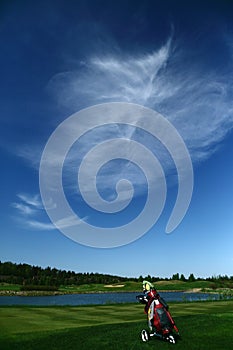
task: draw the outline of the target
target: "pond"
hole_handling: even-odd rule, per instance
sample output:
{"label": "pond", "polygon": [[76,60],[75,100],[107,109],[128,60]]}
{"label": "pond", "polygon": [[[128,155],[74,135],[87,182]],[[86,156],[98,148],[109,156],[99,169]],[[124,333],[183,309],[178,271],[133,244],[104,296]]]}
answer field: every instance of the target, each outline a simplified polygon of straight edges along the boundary
{"label": "pond", "polygon": [[[70,294],[50,296],[0,296],[0,305],[20,305],[43,306],[50,306],[54,305],[59,306],[70,305],[68,306],[82,305],[86,305],[95,304],[99,305],[117,303],[137,303],[136,296],[141,293],[135,292],[113,292],[111,293],[97,293],[75,294]],[[220,299],[218,294],[198,293],[170,292],[161,292],[160,294],[168,303],[171,301],[196,301],[212,299],[216,300]]]}

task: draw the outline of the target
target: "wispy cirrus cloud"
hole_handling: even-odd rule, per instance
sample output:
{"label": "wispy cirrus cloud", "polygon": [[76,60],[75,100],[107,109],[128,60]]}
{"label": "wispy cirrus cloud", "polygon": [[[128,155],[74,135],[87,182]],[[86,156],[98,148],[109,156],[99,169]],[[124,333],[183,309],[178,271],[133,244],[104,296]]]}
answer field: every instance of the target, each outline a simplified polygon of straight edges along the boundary
{"label": "wispy cirrus cloud", "polygon": [[25,160],[32,168],[37,169],[39,168],[40,160],[44,145],[39,144],[36,144],[32,145],[28,145],[18,146],[16,149],[17,156]]}
{"label": "wispy cirrus cloud", "polygon": [[[84,62],[79,62],[77,70],[62,72],[55,75],[48,84],[48,90],[54,94],[58,103],[70,110],[76,111],[97,104],[107,102],[130,102],[146,106],[159,112],[173,124],[184,140],[189,150],[193,162],[200,162],[211,156],[218,148],[222,140],[233,127],[233,103],[232,99],[233,89],[232,70],[217,70],[210,67],[202,66],[201,57],[196,61],[191,59],[184,48],[175,46],[172,35],[163,46],[151,52],[139,52],[133,55],[118,51],[114,53],[94,54]],[[109,128],[105,127],[100,130],[91,132],[67,155],[67,171],[64,176],[68,178],[76,178],[74,172],[78,163],[90,148],[111,137],[123,137],[141,142],[154,151],[158,158],[162,160],[165,172],[169,171],[174,165],[169,158],[168,153],[151,142],[147,135],[138,133],[135,127],[121,127],[116,125]],[[118,164],[112,163],[110,167],[98,177],[98,190],[107,192],[113,183],[117,183],[120,174],[121,178],[131,178],[134,184],[144,191],[144,178],[135,174],[134,169],[127,163]],[[36,164],[34,155],[26,149],[20,155],[30,159]],[[92,164],[89,165],[88,172],[92,173]],[[56,163],[56,153],[52,159]],[[89,191],[88,184],[86,184],[86,191]],[[98,115],[95,119],[98,123]],[[59,159],[59,149],[57,155]]]}
{"label": "wispy cirrus cloud", "polygon": [[14,202],[13,204],[12,202],[12,207],[18,210],[21,214],[25,216],[27,215],[31,215],[36,213],[38,211],[36,210],[31,207],[27,205],[22,203],[18,203]]}
{"label": "wispy cirrus cloud", "polygon": [[33,228],[31,229],[47,231],[55,230],[56,228],[53,223],[47,223],[36,220],[27,220],[27,221],[23,223],[29,228]]}
{"label": "wispy cirrus cloud", "polygon": [[[57,229],[58,226],[60,229],[77,225],[77,217],[75,216],[71,216],[59,220],[53,224],[54,223],[46,223],[35,220],[29,220],[27,221],[27,225],[32,228],[39,230],[42,230],[49,231]],[[85,221],[87,218],[88,217],[84,217],[80,222]]]}
{"label": "wispy cirrus cloud", "polygon": [[17,202],[12,202],[11,206],[16,209],[17,212],[15,217],[18,220],[23,224],[29,227],[33,226],[31,223],[35,224],[34,225],[34,228],[36,228],[36,224],[38,224],[38,228],[44,226],[50,227],[50,229],[54,229],[54,225],[50,223],[45,223],[41,222],[36,219],[39,215],[40,216],[44,209],[41,199],[39,194],[34,195],[30,195],[25,193],[20,193],[18,194],[17,195]]}
{"label": "wispy cirrus cloud", "polygon": [[40,196],[41,195],[37,194],[33,196],[26,194],[21,193],[16,196],[24,203],[25,203],[24,205],[28,207],[29,206],[30,206],[35,209],[33,210],[43,209],[43,206],[41,201]]}
{"label": "wispy cirrus cloud", "polygon": [[233,92],[232,71],[218,71],[212,68],[202,67],[200,59],[197,63],[187,58],[187,52],[181,47],[176,49],[171,36],[163,46],[151,53],[140,53],[132,55],[122,53],[112,54],[94,55],[82,64],[82,69],[57,74],[51,80],[48,87],[57,97],[57,102],[76,111],[83,107],[83,101],[85,107],[104,102],[121,101],[136,103],[149,107],[161,113],[174,124],[188,146],[193,161],[198,161],[206,159],[216,150],[216,146],[233,127],[233,102],[231,97]]}
{"label": "wispy cirrus cloud", "polygon": [[[34,195],[24,194],[26,193],[21,193],[17,195],[19,201],[12,203],[12,207],[16,209],[18,213],[17,213],[16,217],[24,226],[38,230],[43,230],[47,231],[56,230],[58,225],[59,228],[71,227],[69,226],[77,225],[77,216],[72,216],[63,218],[54,223],[49,222],[45,222],[45,220],[40,217],[44,215],[44,207],[39,194]],[[50,208],[55,208],[55,204],[51,203]],[[86,217],[81,219],[86,220]]]}
{"label": "wispy cirrus cloud", "polygon": [[[160,91],[158,82],[156,82],[161,72],[166,66],[170,56],[171,46],[171,39],[169,39],[166,44],[158,50],[148,54],[144,53],[133,56],[125,54],[107,55],[99,56],[95,55],[85,62],[82,62],[82,67],[78,70],[59,73],[52,78],[49,83],[48,89],[56,94],[61,104],[67,106],[72,107],[76,110],[80,109],[81,101],[85,101],[87,106],[99,103],[114,101],[122,101],[135,103],[144,105],[148,105],[151,99],[155,99],[159,101],[163,98],[163,91]],[[166,96],[170,93],[167,90]]]}

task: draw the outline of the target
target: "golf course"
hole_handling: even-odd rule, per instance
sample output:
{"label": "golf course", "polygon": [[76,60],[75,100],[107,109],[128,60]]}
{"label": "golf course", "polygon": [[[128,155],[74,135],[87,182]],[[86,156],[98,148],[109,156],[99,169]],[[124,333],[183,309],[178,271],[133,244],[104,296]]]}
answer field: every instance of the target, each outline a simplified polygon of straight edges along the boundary
{"label": "golf course", "polygon": [[153,338],[147,344],[141,341],[140,333],[143,328],[147,328],[146,316],[143,312],[143,305],[137,304],[118,304],[90,306],[53,306],[49,307],[5,306],[0,307],[0,325],[1,329],[0,340],[0,349],[8,350],[17,349],[27,350],[32,349],[57,349],[131,349],[169,349],[174,346],[178,349],[231,349],[233,342],[232,326],[233,322],[233,301],[228,299],[223,301],[215,301],[180,303],[170,303],[170,311],[179,329],[181,338],[176,345],[169,344]]}

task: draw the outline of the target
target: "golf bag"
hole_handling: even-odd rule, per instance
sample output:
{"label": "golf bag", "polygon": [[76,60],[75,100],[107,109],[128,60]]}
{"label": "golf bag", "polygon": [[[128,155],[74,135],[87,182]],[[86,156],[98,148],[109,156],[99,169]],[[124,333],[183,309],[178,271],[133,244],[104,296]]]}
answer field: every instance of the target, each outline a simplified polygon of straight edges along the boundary
{"label": "golf bag", "polygon": [[142,330],[141,335],[143,341],[148,341],[152,336],[156,336],[162,339],[170,342],[175,343],[178,336],[179,332],[171,315],[168,310],[168,306],[165,301],[157,292],[153,285],[149,282],[149,291],[148,288],[148,282],[144,280],[143,285],[144,286],[147,284],[146,289],[144,288],[144,295],[140,295],[136,297],[140,303],[146,304],[144,310],[147,315],[148,322],[148,326],[150,331],[150,334],[147,330]]}

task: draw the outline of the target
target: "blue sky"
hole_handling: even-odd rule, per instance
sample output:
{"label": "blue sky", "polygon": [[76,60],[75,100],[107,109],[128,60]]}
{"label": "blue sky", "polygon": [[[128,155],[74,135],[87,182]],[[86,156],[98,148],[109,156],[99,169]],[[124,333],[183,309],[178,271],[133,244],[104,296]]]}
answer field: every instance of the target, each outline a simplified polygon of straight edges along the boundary
{"label": "blue sky", "polygon": [[[0,257],[1,261],[23,262],[44,267],[49,266],[80,272],[97,272],[129,276],[150,275],[168,277],[177,272],[187,275],[191,273],[201,277],[222,274],[233,275],[233,223],[232,218],[233,202],[232,189],[233,167],[232,157],[233,137],[232,129],[233,115],[233,6],[227,1],[188,2],[149,1],[68,1],[42,1],[37,4],[26,1],[2,1],[0,9],[1,20],[0,31],[1,54],[0,59],[1,74],[0,115],[1,194],[1,220]],[[97,128],[70,149],[64,164],[63,185],[67,199],[75,212],[91,224],[102,227],[116,227],[126,223],[141,211],[145,203],[147,194],[145,176],[136,166],[124,160],[113,161],[101,169],[97,178],[98,192],[108,201],[116,198],[115,186],[118,180],[124,177],[131,181],[135,189],[134,197],[128,207],[118,213],[109,214],[98,213],[84,203],[77,185],[77,169],[84,154],[97,144],[113,137],[122,137],[142,143],[156,154],[164,171],[167,182],[167,194],[164,208],[156,224],[138,240],[120,247],[105,249],[89,247],[70,240],[51,223],[41,200],[39,184],[39,168],[42,152],[52,132],[71,115],[85,108],[107,102],[119,102],[139,104],[158,112],[170,121],[184,140],[192,160],[194,175],[193,195],[187,212],[179,226],[170,235],[164,232],[177,196],[177,173],[172,160],[165,148],[148,134],[139,132],[134,127],[118,126]],[[92,193],[87,171],[84,181],[85,194]],[[62,222],[63,227],[71,224],[67,216]],[[89,166],[90,174],[94,167]]]}

